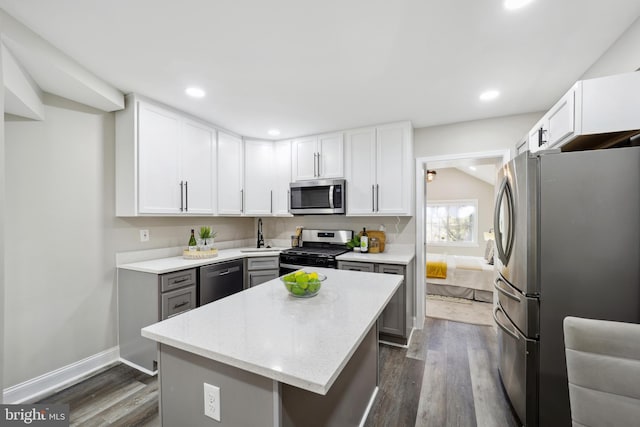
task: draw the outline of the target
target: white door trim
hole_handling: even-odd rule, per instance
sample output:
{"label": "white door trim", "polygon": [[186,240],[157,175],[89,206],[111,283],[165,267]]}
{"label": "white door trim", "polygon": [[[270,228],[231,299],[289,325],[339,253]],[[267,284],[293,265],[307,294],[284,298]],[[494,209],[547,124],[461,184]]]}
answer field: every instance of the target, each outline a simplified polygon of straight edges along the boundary
{"label": "white door trim", "polygon": [[428,164],[436,162],[474,159],[497,158],[502,157],[504,163],[508,162],[511,158],[511,149],[499,150],[424,157],[416,158],[416,183],[415,187],[416,191],[415,199],[416,237],[416,269],[415,273],[416,281],[416,321],[415,328],[422,329],[425,312],[425,287],[426,251],[425,232],[424,228],[425,212],[424,208],[426,191],[424,174]]}

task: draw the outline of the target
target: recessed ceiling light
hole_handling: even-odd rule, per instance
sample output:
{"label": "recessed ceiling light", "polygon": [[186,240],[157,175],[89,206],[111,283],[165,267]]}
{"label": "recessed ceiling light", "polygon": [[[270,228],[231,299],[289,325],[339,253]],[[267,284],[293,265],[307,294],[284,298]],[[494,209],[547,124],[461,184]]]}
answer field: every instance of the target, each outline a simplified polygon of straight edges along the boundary
{"label": "recessed ceiling light", "polygon": [[267,132],[270,136],[278,136],[280,135],[280,131],[277,129],[272,129]]}
{"label": "recessed ceiling light", "polygon": [[201,98],[205,96],[205,92],[204,90],[197,87],[188,87],[185,91],[186,94],[192,97],[197,98]]}
{"label": "recessed ceiling light", "polygon": [[480,94],[479,99],[483,101],[490,101],[496,99],[500,94],[500,92],[496,90],[488,90]]}
{"label": "recessed ceiling light", "polygon": [[514,10],[519,9],[527,5],[533,1],[534,0],[505,0],[503,4],[504,8],[508,10]]}

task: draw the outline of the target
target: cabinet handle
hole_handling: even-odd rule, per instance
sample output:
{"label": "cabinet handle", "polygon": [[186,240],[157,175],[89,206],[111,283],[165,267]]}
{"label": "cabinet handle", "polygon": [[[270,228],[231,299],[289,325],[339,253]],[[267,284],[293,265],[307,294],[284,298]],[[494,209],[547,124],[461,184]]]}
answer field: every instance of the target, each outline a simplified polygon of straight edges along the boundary
{"label": "cabinet handle", "polygon": [[375,212],[375,187],[376,186],[372,185],[372,212]]}
{"label": "cabinet handle", "polygon": [[188,211],[188,181],[185,181],[185,211]]}
{"label": "cabinet handle", "polygon": [[287,190],[287,211],[290,211],[290,190]]}
{"label": "cabinet handle", "polygon": [[184,301],[184,302],[177,304],[175,304],[173,308],[175,309],[185,306],[189,304],[189,301]]}
{"label": "cabinet handle", "polygon": [[540,128],[538,131],[538,147],[540,147],[545,143],[548,141],[544,140],[543,139],[543,135],[548,131],[542,127],[540,127]]}
{"label": "cabinet handle", "polygon": [[244,212],[244,193],[243,189],[240,190],[241,194],[241,207],[240,212]]}
{"label": "cabinet handle", "polygon": [[190,277],[184,277],[173,281],[173,284],[177,284],[182,283],[190,279],[188,278]]}
{"label": "cabinet handle", "polygon": [[180,212],[184,211],[183,206],[184,196],[183,181],[180,181]]}
{"label": "cabinet handle", "polygon": [[380,185],[376,184],[376,212],[379,212],[379,186]]}
{"label": "cabinet handle", "polygon": [[274,214],[273,213],[273,190],[271,190],[270,193],[270,213]]}
{"label": "cabinet handle", "polygon": [[321,166],[320,159],[321,161],[320,152],[318,152],[317,155],[317,162],[318,166],[317,168],[318,172],[317,176],[320,177],[321,175]]}

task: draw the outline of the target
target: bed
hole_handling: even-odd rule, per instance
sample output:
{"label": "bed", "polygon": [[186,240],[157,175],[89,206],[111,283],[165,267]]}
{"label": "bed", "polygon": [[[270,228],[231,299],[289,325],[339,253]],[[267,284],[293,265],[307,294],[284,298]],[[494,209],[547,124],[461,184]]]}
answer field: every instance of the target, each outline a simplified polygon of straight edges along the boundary
{"label": "bed", "polygon": [[427,253],[427,262],[426,293],[432,295],[439,295],[470,299],[485,302],[493,302],[494,266],[488,263],[485,257],[449,255]]}

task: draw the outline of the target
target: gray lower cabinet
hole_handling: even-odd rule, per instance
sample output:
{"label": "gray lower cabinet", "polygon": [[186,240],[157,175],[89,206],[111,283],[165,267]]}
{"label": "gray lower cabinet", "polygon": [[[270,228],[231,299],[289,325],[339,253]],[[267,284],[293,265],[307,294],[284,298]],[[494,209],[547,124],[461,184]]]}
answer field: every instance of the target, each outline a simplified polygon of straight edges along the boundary
{"label": "gray lower cabinet", "polygon": [[385,308],[378,320],[379,337],[382,340],[404,345],[407,343],[412,328],[415,302],[414,293],[413,270],[413,261],[409,265],[383,264],[346,261],[338,261],[338,268],[344,270],[383,273],[404,275],[404,280]]}
{"label": "gray lower cabinet", "polygon": [[124,362],[148,372],[157,371],[157,348],[156,343],[141,336],[140,332],[142,328],[186,311],[196,307],[197,293],[196,287],[197,281],[197,269],[190,269],[160,275],[123,269],[118,269],[118,325],[120,356]]}
{"label": "gray lower cabinet", "polygon": [[272,257],[254,257],[246,259],[246,287],[252,287],[279,277],[279,256],[274,256]]}

